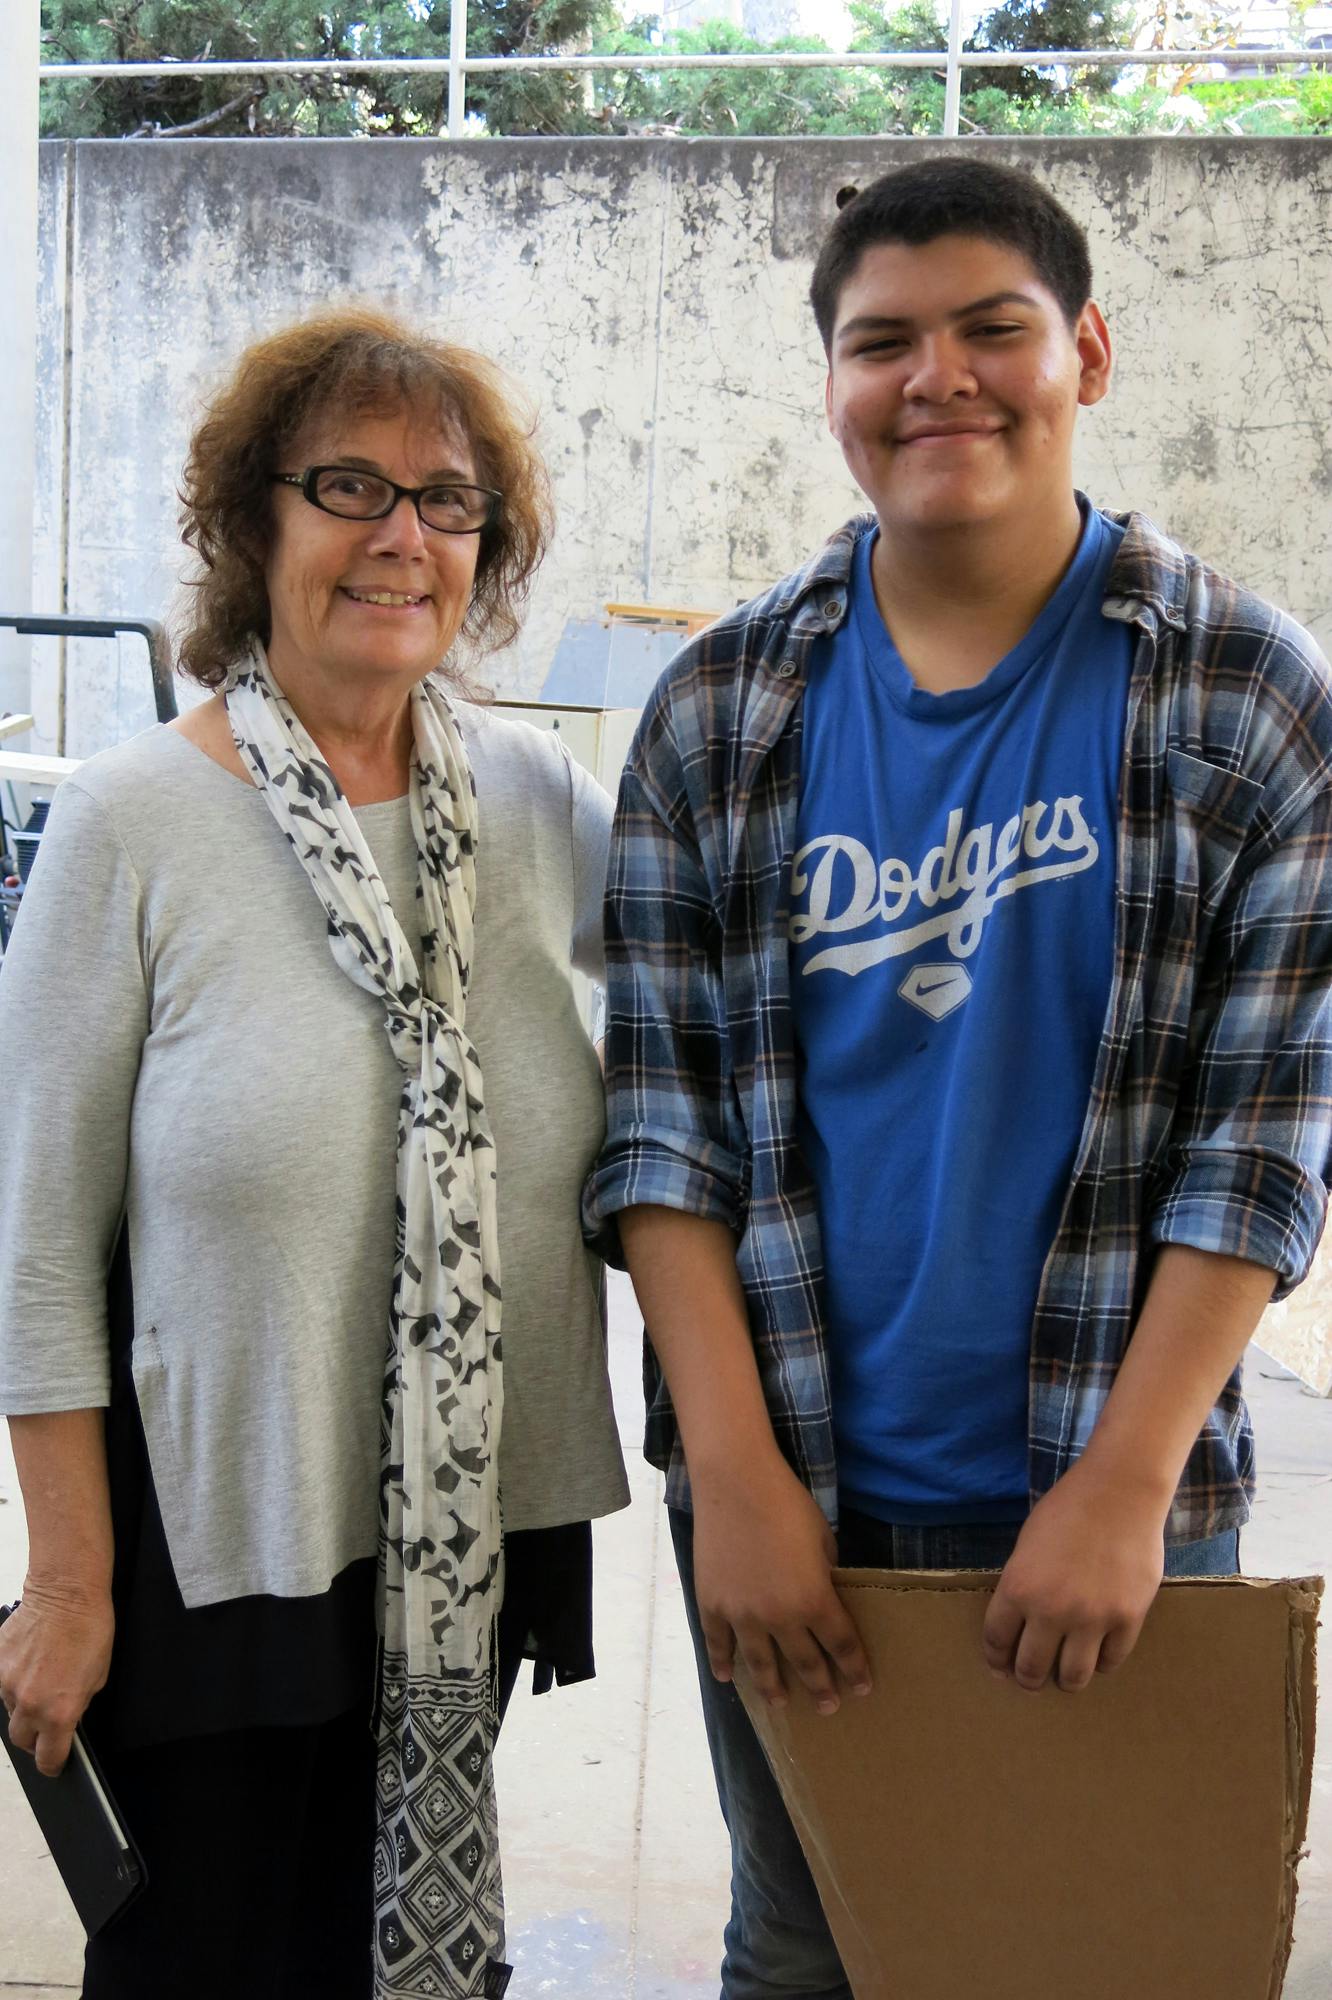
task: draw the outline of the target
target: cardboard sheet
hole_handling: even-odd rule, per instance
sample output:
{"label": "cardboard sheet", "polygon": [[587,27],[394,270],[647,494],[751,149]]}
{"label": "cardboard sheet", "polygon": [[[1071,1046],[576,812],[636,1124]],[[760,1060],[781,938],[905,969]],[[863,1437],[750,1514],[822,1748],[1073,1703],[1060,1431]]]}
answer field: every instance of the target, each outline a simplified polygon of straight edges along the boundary
{"label": "cardboard sheet", "polygon": [[1315,1705],[1315,1634],[1321,1581],[1183,1580],[1164,1584],[1130,1661],[1077,1695],[1026,1693],[984,1671],[979,1638],[995,1573],[837,1571],[838,1585],[871,1655],[876,1692],[822,1718],[799,1686],[784,1711],[771,1712],[738,1680],[804,1846],[857,2000],[1279,2000],[1292,1934],[1296,1875],[1310,1799]]}

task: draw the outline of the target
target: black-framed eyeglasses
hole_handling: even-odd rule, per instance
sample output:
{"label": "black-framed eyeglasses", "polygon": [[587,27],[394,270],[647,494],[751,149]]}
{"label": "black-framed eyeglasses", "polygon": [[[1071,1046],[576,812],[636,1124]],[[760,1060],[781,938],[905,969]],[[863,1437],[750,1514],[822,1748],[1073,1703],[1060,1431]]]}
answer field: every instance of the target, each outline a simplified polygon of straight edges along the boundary
{"label": "black-framed eyeglasses", "polygon": [[475,534],[495,522],[504,496],[497,490],[465,483],[441,482],[419,488],[404,487],[380,475],[341,465],[310,466],[303,474],[272,474],[272,481],[297,486],[306,500],[319,509],[340,518],[366,521],[386,518],[404,496],[412,502],[423,525],[441,533]]}

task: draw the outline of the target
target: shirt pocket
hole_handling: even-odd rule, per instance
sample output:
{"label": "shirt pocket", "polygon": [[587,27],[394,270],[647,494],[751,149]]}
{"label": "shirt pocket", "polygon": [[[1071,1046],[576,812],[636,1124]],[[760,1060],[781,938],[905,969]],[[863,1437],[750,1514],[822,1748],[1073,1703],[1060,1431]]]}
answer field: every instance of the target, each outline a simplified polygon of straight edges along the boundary
{"label": "shirt pocket", "polygon": [[1166,878],[1172,883],[1178,918],[1187,917],[1192,930],[1211,919],[1223,902],[1264,792],[1261,783],[1173,748],[1167,752],[1167,787],[1171,809],[1168,815],[1168,839],[1164,861]]}

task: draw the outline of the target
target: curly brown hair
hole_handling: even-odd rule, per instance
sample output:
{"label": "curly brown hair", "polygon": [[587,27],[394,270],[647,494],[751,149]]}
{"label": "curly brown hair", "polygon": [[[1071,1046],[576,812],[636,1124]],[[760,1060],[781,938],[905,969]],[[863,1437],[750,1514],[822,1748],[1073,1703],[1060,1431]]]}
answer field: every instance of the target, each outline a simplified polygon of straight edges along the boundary
{"label": "curly brown hair", "polygon": [[438,428],[461,431],[473,454],[478,481],[504,494],[497,521],[482,530],[472,597],[459,636],[472,659],[508,644],[518,632],[524,599],[550,538],[552,514],[547,473],[533,443],[534,419],[497,368],[472,350],[437,340],[377,310],[349,306],[304,319],[248,347],[211,401],[192,437],[181,486],[182,538],[200,558],[177,652],[179,672],[211,690],[221,687],[251,638],[271,637],[265,564],[273,523],[271,479],[298,438],[327,415],[392,413],[405,408]]}

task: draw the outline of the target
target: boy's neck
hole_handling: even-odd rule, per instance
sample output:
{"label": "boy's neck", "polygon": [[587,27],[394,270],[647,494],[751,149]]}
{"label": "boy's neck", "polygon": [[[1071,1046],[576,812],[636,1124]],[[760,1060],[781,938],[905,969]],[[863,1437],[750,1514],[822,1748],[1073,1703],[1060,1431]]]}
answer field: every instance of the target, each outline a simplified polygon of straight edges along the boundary
{"label": "boy's neck", "polygon": [[978,684],[1022,639],[1057,588],[1075,555],[1083,522],[1071,489],[1065,506],[1044,521],[1026,517],[913,536],[896,527],[880,533],[872,553],[871,572],[878,607],[897,649],[918,685],[927,692],[942,693]]}

